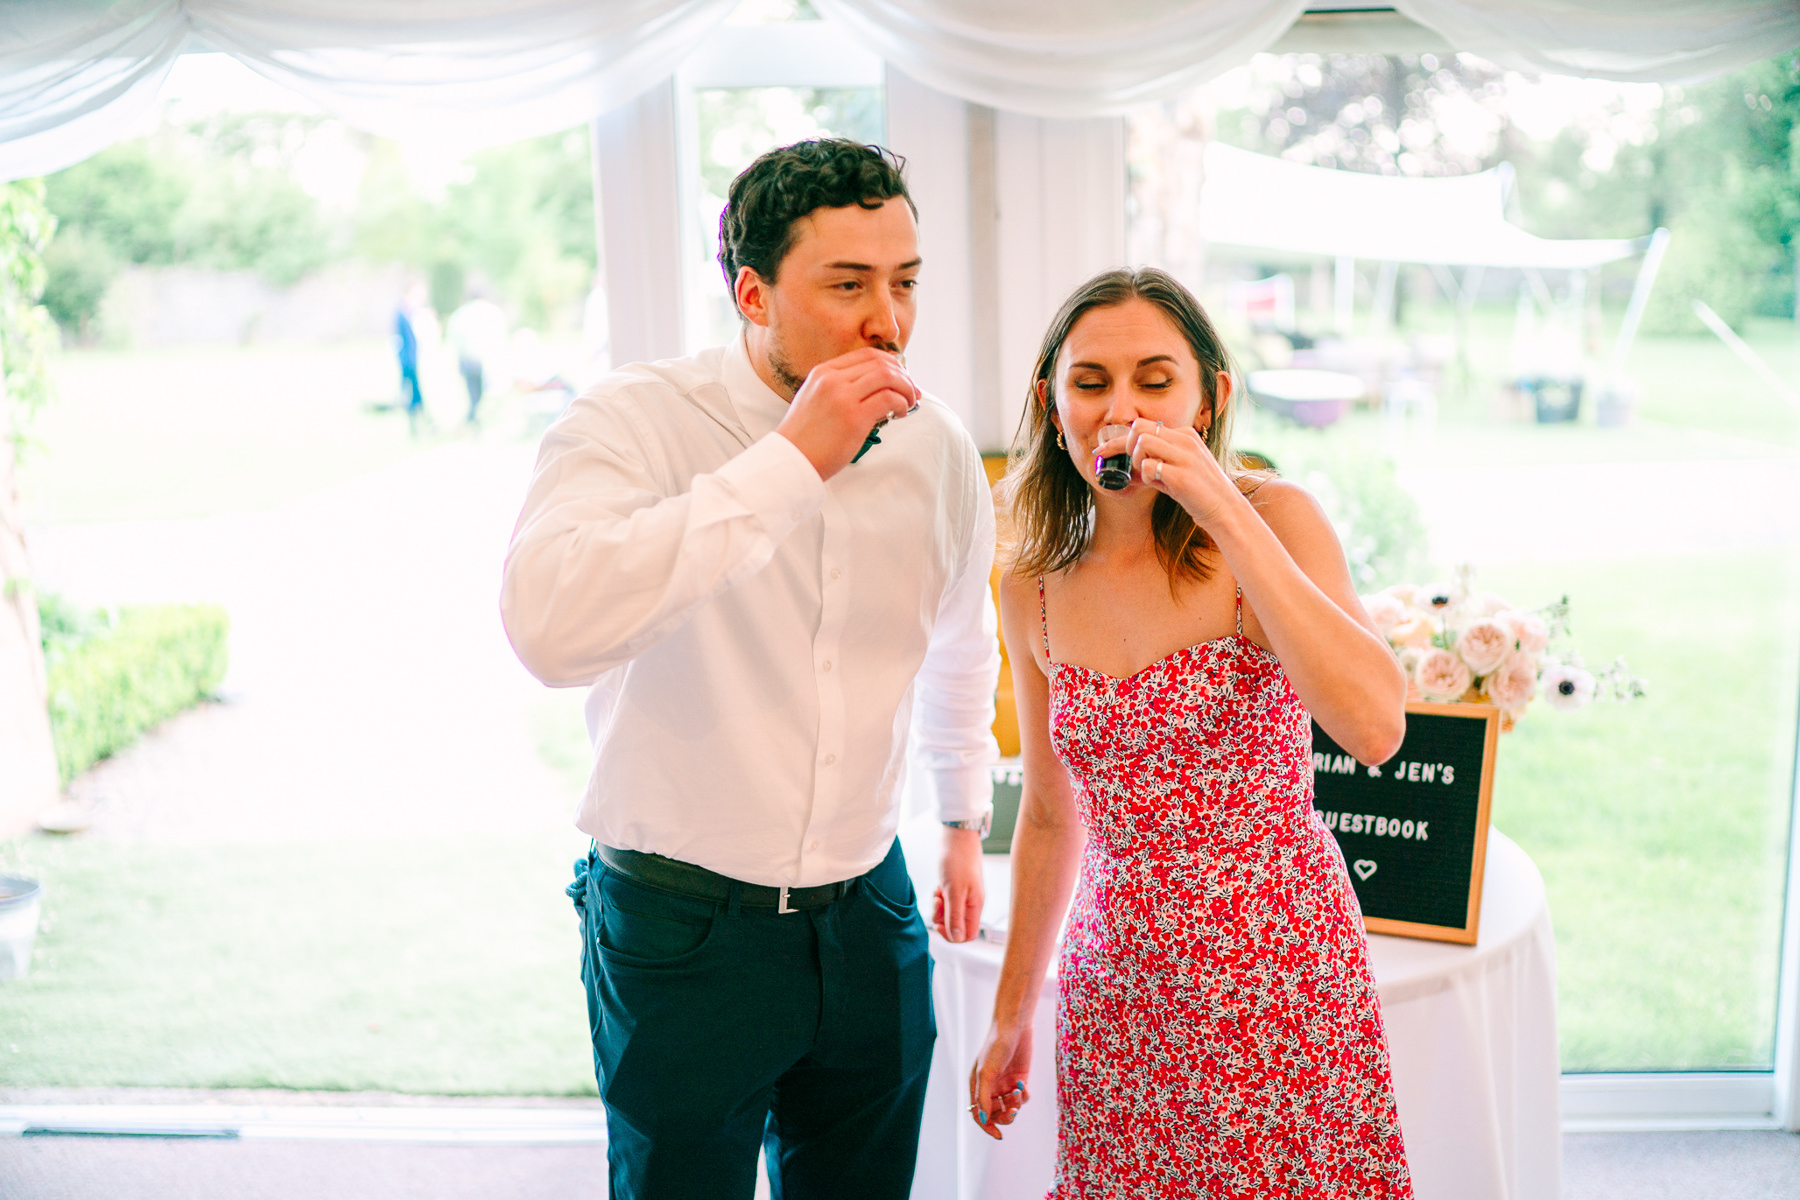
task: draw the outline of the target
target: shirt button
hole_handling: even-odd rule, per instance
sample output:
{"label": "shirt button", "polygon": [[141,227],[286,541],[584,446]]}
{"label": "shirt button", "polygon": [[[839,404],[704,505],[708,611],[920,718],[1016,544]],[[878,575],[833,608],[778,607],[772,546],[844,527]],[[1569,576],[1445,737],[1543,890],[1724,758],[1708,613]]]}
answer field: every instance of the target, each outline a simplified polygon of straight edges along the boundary
{"label": "shirt button", "polygon": [[838,580],[841,576],[841,571],[837,568],[832,568],[829,573],[830,580]]}
{"label": "shirt button", "polygon": [[823,760],[824,765],[829,766],[834,765],[837,759],[835,754],[827,754]]}
{"label": "shirt button", "polygon": [[822,664],[822,670],[825,672],[831,672],[833,664],[830,660],[825,660]]}
{"label": "shirt button", "polygon": [[815,852],[818,850],[819,844],[817,840],[808,841],[806,848],[808,852]]}

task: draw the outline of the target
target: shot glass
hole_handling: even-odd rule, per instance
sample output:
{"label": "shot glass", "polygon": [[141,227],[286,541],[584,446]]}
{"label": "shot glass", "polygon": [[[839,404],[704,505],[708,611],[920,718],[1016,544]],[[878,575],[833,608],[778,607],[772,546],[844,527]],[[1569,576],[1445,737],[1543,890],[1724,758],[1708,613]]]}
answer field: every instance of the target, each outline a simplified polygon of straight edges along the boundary
{"label": "shot glass", "polygon": [[[1123,490],[1132,480],[1132,465],[1129,453],[1104,457],[1096,471],[1096,480],[1102,488],[1109,490]],[[1099,430],[1098,441],[1102,443],[1129,434],[1131,426],[1127,425],[1105,425]]]}

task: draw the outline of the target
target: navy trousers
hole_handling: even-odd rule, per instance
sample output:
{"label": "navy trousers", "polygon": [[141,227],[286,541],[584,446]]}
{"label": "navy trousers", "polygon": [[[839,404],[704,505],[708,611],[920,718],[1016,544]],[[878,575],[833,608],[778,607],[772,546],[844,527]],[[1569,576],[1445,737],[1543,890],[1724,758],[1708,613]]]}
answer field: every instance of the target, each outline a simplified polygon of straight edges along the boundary
{"label": "navy trousers", "polygon": [[897,841],[884,860],[831,905],[788,913],[719,902],[668,893],[622,876],[592,855],[576,864],[576,882],[568,889],[583,917],[583,961],[597,1082],[607,1110],[609,1175],[613,1200],[748,1200],[754,1194],[757,1151],[763,1147],[775,1200],[903,1200],[910,1192],[935,1025],[931,1004],[927,935]]}

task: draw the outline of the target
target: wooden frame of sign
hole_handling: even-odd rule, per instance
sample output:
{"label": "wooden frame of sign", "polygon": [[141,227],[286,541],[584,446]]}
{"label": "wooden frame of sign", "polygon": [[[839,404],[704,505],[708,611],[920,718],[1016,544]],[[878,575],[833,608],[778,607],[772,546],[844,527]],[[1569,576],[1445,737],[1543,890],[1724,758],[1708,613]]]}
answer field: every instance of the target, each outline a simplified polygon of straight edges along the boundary
{"label": "wooden frame of sign", "polygon": [[1499,729],[1499,708],[1482,704],[1407,703],[1407,734],[1399,751],[1388,762],[1371,767],[1357,763],[1314,724],[1314,803],[1328,829],[1337,837],[1363,910],[1367,932],[1468,944],[1477,942],[1493,775]]}

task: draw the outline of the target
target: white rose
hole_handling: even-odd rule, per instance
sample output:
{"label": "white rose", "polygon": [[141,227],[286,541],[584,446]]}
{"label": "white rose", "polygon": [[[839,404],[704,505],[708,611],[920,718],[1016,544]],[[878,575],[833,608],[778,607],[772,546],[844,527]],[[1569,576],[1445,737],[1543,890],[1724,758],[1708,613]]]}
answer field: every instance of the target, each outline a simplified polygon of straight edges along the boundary
{"label": "white rose", "polygon": [[1494,593],[1489,592],[1481,594],[1473,599],[1470,606],[1476,615],[1483,617],[1491,617],[1511,608],[1510,604],[1503,598]]}
{"label": "white rose", "polygon": [[1520,652],[1534,657],[1542,653],[1547,646],[1549,638],[1547,626],[1538,614],[1517,610],[1507,610],[1496,615],[1496,619],[1512,633],[1516,647]]}
{"label": "white rose", "polygon": [[1582,708],[1594,698],[1596,687],[1595,677],[1585,669],[1557,663],[1544,672],[1542,679],[1542,692],[1546,702],[1558,711],[1571,712]]}
{"label": "white rose", "polygon": [[1366,610],[1379,633],[1384,637],[1406,617],[1406,607],[1400,600],[1386,593],[1379,593],[1362,598]]}
{"label": "white rose", "polygon": [[1440,648],[1434,648],[1425,652],[1416,669],[1415,678],[1421,694],[1426,701],[1450,702],[1459,698],[1470,687],[1472,676],[1469,668],[1458,656]]}
{"label": "white rose", "polygon": [[1494,619],[1482,618],[1472,622],[1462,629],[1455,642],[1455,651],[1475,675],[1480,676],[1490,673],[1502,662],[1513,647],[1515,640],[1511,632]]}
{"label": "white rose", "polygon": [[1397,584],[1384,589],[1381,594],[1391,596],[1397,600],[1403,605],[1409,605],[1413,602],[1417,589],[1416,585],[1406,584]]}
{"label": "white rose", "polygon": [[1533,657],[1522,654],[1514,654],[1484,680],[1483,691],[1493,703],[1504,710],[1517,711],[1527,706],[1535,693],[1537,685],[1538,665]]}

